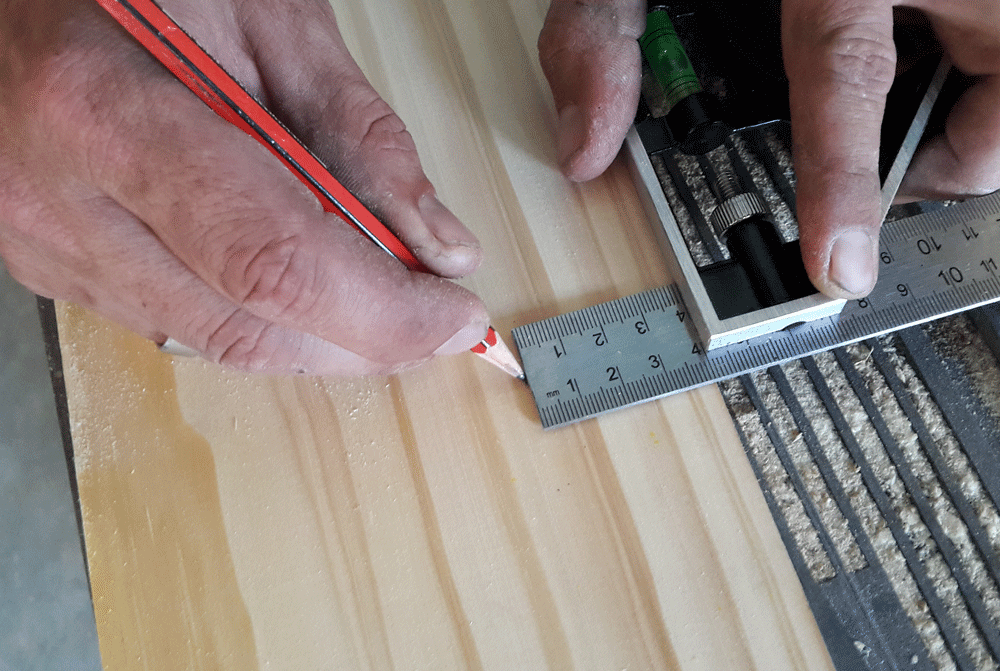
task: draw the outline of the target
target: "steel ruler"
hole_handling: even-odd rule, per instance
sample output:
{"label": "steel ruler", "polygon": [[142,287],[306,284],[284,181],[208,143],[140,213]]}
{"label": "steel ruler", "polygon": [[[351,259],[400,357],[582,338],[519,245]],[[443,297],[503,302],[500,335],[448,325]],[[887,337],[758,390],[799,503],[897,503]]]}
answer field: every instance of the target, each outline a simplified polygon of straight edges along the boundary
{"label": "steel ruler", "polygon": [[705,353],[691,327],[691,321],[675,285],[666,286],[515,328],[512,333],[544,428],[553,428],[683,391],[1000,300],[1000,191],[928,213],[884,224],[880,239],[880,275],[874,291],[864,300],[849,301],[840,314],[799,325]]}

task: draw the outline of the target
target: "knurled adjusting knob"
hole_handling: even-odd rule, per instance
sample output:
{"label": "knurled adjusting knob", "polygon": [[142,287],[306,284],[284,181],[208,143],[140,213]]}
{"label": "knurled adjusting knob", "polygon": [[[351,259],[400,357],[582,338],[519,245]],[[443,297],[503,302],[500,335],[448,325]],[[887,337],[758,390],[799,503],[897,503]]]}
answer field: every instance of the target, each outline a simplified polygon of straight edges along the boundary
{"label": "knurled adjusting knob", "polygon": [[720,240],[724,240],[729,228],[738,223],[756,215],[766,215],[768,211],[766,204],[762,197],[754,192],[745,192],[726,199],[717,206],[710,216],[710,221],[716,234]]}

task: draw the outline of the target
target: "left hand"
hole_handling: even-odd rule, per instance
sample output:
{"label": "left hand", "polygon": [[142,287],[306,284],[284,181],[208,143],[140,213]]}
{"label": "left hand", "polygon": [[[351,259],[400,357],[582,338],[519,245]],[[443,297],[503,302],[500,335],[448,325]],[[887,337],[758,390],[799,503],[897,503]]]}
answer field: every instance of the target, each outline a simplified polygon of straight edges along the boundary
{"label": "left hand", "polygon": [[[816,288],[832,297],[859,298],[870,292],[876,280],[879,197],[877,166],[879,135],[886,95],[895,74],[896,56],[892,36],[894,3],[890,0],[785,0],[782,7],[783,50],[790,87],[795,168],[798,179],[797,210],[804,264]],[[570,179],[585,180],[599,175],[612,161],[633,118],[639,93],[641,58],[636,40],[644,31],[644,0],[595,0],[586,4],[570,0],[552,0],[539,40],[541,64],[551,86],[559,117],[559,144],[561,168]],[[944,135],[930,139],[916,155],[899,195],[940,198],[974,196],[1000,188],[1000,14],[1000,1],[914,0],[908,4],[926,13],[940,42],[959,70],[980,79],[952,108]]]}
{"label": "left hand", "polygon": [[601,175],[617,154],[627,131],[634,119],[640,92],[641,60],[638,40],[645,28],[646,0],[596,0],[584,3],[573,0],[552,0],[538,43],[541,64],[552,90],[559,119],[558,136],[559,158],[563,172],[573,181],[585,181]]}

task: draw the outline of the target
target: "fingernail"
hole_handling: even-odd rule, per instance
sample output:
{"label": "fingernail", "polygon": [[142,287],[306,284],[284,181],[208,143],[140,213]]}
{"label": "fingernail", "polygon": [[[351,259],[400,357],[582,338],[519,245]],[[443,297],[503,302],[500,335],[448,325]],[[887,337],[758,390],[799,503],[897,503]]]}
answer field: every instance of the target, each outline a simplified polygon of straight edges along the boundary
{"label": "fingernail", "polygon": [[423,194],[418,201],[418,208],[428,230],[441,245],[440,249],[430,252],[430,258],[423,259],[434,272],[446,277],[461,277],[473,272],[479,265],[482,259],[482,251],[478,239],[433,195]]}
{"label": "fingernail", "polygon": [[829,267],[829,279],[848,293],[854,295],[862,295],[868,293],[875,284],[877,273],[876,247],[874,239],[864,231],[853,230],[841,233],[832,246]]}
{"label": "fingernail", "polygon": [[586,130],[585,118],[580,107],[576,105],[569,105],[560,112],[558,123],[558,148],[560,165],[564,166],[583,144]]}
{"label": "fingernail", "polygon": [[483,340],[487,332],[488,326],[486,323],[475,322],[464,327],[456,333],[444,343],[435,350],[434,355],[448,355],[455,354],[467,351]]}
{"label": "fingernail", "polygon": [[419,198],[418,207],[421,215],[432,234],[443,244],[447,246],[479,247],[479,242],[475,235],[464,226],[453,213],[449,210],[434,196],[430,194],[424,194]]}

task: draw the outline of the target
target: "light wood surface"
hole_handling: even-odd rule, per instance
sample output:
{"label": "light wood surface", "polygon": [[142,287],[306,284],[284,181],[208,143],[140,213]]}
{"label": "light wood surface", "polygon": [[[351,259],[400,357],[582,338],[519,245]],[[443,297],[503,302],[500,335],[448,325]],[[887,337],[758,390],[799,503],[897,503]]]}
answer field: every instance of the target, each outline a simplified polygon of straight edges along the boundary
{"label": "light wood surface", "polygon": [[[357,380],[247,377],[197,360],[170,360],[151,344],[75,306],[59,304],[58,316],[86,541],[102,655],[106,669],[554,669],[637,670],[830,669],[829,657],[716,387],[712,387],[552,432],[542,432],[526,387],[469,355],[439,360],[400,377]],[[440,196],[479,236],[489,254],[482,269],[465,284],[483,296],[505,337],[512,326],[666,283],[668,278],[622,162],[584,186],[569,184],[555,168],[554,110],[534,49],[548,0],[334,0],[344,37],[375,86],[406,120]]]}

